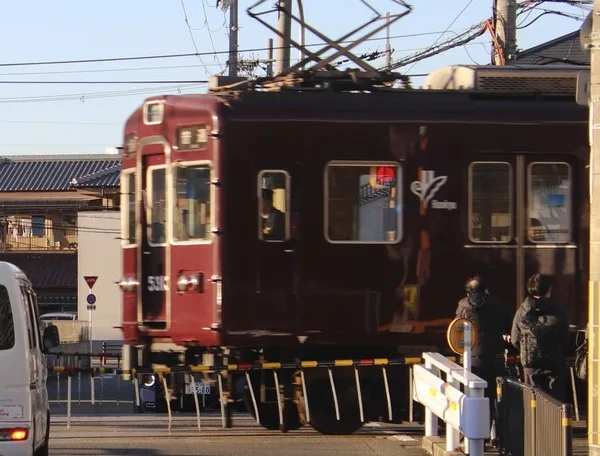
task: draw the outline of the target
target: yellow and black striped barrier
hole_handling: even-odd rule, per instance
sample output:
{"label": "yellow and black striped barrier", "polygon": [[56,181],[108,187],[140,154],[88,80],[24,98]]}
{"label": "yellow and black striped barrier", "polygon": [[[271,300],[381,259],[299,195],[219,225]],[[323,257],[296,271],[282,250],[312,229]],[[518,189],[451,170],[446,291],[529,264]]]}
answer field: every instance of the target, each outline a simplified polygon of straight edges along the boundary
{"label": "yellow and black striped barrier", "polygon": [[[423,362],[422,357],[405,357],[396,359],[384,358],[360,359],[344,359],[328,361],[271,362],[230,364],[222,365],[191,365],[171,367],[143,368],[127,369],[104,367],[82,367],[54,366],[48,370],[54,373],[66,373],[70,375],[76,373],[125,375],[148,374],[187,373],[213,372],[226,371],[242,371],[296,369],[348,367],[389,366],[400,366],[418,364]],[[448,356],[448,359],[455,361],[456,356]]]}

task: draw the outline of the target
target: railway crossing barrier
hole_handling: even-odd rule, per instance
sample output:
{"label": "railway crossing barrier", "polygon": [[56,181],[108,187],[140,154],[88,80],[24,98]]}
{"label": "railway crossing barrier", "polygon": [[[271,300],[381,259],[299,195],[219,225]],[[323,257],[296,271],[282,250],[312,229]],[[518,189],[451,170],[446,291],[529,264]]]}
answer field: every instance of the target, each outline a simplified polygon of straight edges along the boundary
{"label": "railway crossing barrier", "polygon": [[[183,376],[191,386],[199,432],[201,428],[200,403],[196,375],[208,373],[217,374],[224,372],[243,372],[251,396],[251,400],[257,422],[260,422],[259,408],[249,373],[258,370],[271,371],[277,389],[279,385],[279,371],[286,369],[298,370],[302,379],[303,397],[307,421],[310,421],[310,399],[307,393],[303,372],[307,369],[326,369],[331,387],[336,417],[340,420],[340,408],[334,380],[334,368],[353,368],[361,421],[364,421],[363,404],[359,371],[361,367],[373,366],[381,368],[389,419],[393,420],[391,395],[387,371],[391,367],[416,365],[424,361],[419,357],[403,357],[395,359],[385,358],[363,359],[347,359],[327,361],[269,362],[255,363],[244,363],[220,365],[189,365],[185,366],[127,369],[107,367],[54,366],[49,369],[50,377],[56,375],[56,401],[51,397],[51,403],[66,402],[67,429],[70,429],[73,403],[89,402],[93,405],[109,402],[119,404],[131,404],[140,407],[140,380],[142,376],[153,375],[166,392],[165,399],[168,417],[168,429],[170,434],[172,421],[171,398],[168,393],[167,382],[168,376]],[[103,378],[108,375],[116,379],[118,395],[121,390],[122,377],[129,376],[133,387],[132,400],[122,400],[118,397],[116,401],[104,401],[102,397]],[[225,406],[227,402],[221,375],[216,375],[217,379],[218,393],[223,427],[231,427],[231,411]],[[82,376],[90,375],[90,400],[81,400]],[[67,388],[65,401],[61,401],[60,376],[67,376]],[[283,400],[278,394],[277,401],[280,425],[283,426]],[[412,403],[412,374],[409,378],[410,420],[412,421],[413,408]],[[100,400],[96,399],[96,387],[94,379],[100,377]],[[76,399],[74,399],[73,379],[77,381]],[[106,356],[105,352],[97,355]],[[80,357],[86,354],[76,354]]]}

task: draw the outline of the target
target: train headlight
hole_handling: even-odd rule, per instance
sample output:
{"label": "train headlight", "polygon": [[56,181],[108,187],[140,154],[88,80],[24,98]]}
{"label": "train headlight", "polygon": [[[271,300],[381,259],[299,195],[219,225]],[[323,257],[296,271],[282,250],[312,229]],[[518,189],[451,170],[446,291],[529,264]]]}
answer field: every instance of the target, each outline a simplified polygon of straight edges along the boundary
{"label": "train headlight", "polygon": [[201,282],[201,277],[197,274],[192,274],[189,279],[188,286],[188,290],[191,291],[198,291],[200,290]]}
{"label": "train headlight", "polygon": [[179,275],[178,277],[177,284],[177,288],[178,292],[182,293],[185,292],[191,282],[188,279],[185,275]]}
{"label": "train headlight", "polygon": [[134,278],[136,277],[124,277],[118,284],[122,291],[125,292],[133,292],[135,291],[137,286],[139,286],[139,282]]}
{"label": "train headlight", "polygon": [[156,379],[154,375],[153,375],[143,375],[142,380],[142,382],[144,387],[150,388],[155,385]]}

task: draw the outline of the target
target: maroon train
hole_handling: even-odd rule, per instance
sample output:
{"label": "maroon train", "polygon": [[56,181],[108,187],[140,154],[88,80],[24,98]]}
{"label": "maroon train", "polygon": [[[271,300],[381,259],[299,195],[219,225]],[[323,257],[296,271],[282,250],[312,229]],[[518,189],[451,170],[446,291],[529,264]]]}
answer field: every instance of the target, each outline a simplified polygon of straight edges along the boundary
{"label": "maroon train", "polygon": [[[491,291],[515,309],[524,296],[524,280],[536,270],[556,276],[555,298],[566,307],[571,325],[584,326],[587,321],[587,297],[588,165],[587,109],[576,104],[573,96],[455,91],[381,89],[368,92],[293,89],[270,92],[253,90],[223,91],[209,94],[151,97],[127,119],[122,177],[123,261],[123,327],[125,343],[136,349],[133,366],[234,362],[392,358],[420,355],[423,350],[447,351],[444,336],[469,274],[480,272],[488,278]],[[310,406],[311,425],[323,433],[349,433],[361,427],[352,368],[335,372],[341,419],[335,418],[327,369],[306,369],[304,379]],[[388,414],[381,369],[373,367],[361,370],[365,422]],[[271,377],[263,372],[251,373],[263,425],[277,428],[278,410]],[[293,370],[281,370],[287,428],[302,424],[301,387]],[[407,404],[405,368],[389,369],[393,421],[405,419]],[[235,392],[243,373],[231,373],[226,380]]]}

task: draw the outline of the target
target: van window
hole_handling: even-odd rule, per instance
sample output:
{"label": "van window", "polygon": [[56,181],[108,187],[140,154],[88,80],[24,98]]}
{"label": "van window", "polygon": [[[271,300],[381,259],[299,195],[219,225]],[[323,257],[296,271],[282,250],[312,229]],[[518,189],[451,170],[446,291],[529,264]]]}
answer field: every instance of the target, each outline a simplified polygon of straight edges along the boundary
{"label": "van window", "polygon": [[11,306],[9,295],[7,290],[4,286],[0,285],[0,350],[7,350],[13,348],[15,343],[15,336],[13,316]]}
{"label": "van window", "polygon": [[27,300],[28,306],[30,310],[31,324],[37,340],[37,345],[41,346],[42,337],[39,322],[39,312],[36,295],[31,289],[25,288],[23,290],[25,293]]}
{"label": "van window", "polygon": [[27,315],[27,323],[29,342],[30,348],[37,348],[37,339],[36,335],[37,329],[37,323],[35,320],[35,316],[32,310],[29,300],[27,296],[27,290],[22,285],[20,288],[23,306]]}

